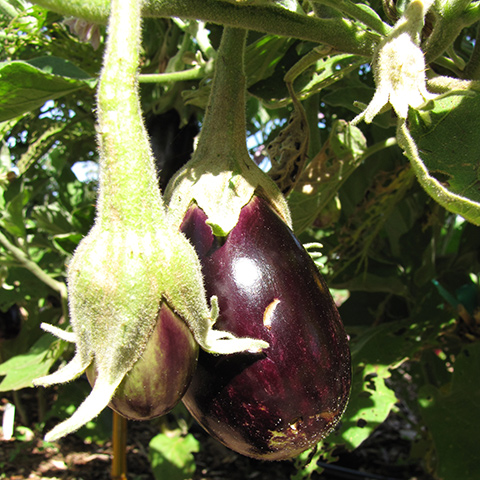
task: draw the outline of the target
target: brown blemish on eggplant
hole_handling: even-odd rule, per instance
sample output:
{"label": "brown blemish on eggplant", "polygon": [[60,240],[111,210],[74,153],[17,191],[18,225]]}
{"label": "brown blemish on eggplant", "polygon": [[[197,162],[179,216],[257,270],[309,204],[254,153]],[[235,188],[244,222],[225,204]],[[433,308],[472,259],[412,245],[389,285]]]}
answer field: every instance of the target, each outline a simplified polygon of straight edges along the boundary
{"label": "brown blemish on eggplant", "polygon": [[263,323],[265,327],[269,330],[271,329],[272,319],[276,307],[280,302],[279,298],[275,298],[266,308],[263,315]]}

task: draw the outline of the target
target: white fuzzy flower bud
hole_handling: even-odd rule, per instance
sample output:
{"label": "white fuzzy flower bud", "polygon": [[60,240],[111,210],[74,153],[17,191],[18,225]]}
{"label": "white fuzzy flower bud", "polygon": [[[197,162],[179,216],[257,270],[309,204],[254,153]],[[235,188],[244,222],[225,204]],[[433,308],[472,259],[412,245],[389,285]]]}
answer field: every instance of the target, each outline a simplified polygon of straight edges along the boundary
{"label": "white fuzzy flower bud", "polygon": [[351,124],[358,124],[362,119],[367,123],[371,123],[374,117],[386,107],[391,106],[399,118],[405,119],[408,114],[408,107],[417,108],[435,96],[428,92],[426,87],[425,64],[424,55],[420,47],[420,33],[424,23],[424,17],[433,2],[429,0],[413,0],[387,37],[382,40],[377,48],[372,65],[376,87],[374,96],[366,109],[353,120]]}

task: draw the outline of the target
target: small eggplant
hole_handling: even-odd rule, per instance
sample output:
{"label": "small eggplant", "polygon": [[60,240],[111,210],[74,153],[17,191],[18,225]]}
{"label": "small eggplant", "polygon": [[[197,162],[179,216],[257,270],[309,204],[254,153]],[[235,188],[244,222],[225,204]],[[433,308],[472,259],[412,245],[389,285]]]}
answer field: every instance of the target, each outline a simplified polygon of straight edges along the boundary
{"label": "small eggplant", "polygon": [[349,398],[351,379],[350,352],[346,334],[333,299],[316,266],[290,229],[262,197],[255,196],[242,210],[238,222],[227,237],[219,238],[214,236],[202,209],[194,204],[187,213],[181,229],[194,246],[201,261],[207,294],[218,296],[220,311],[217,327],[237,335],[261,339],[269,343],[269,347],[258,354],[245,352],[227,355],[214,355],[200,351],[197,369],[183,402],[194,417],[211,435],[230,448],[242,454],[259,459],[281,460],[293,457],[312,446],[332,431],[341,418]]}
{"label": "small eggplant", "polygon": [[[166,414],[178,403],[188,387],[195,369],[198,355],[198,346],[186,323],[167,306],[164,302],[159,312],[155,328],[149,339],[141,357],[123,379],[108,406],[129,420],[148,420]],[[95,362],[85,371],[89,381],[93,388],[96,379]]]}

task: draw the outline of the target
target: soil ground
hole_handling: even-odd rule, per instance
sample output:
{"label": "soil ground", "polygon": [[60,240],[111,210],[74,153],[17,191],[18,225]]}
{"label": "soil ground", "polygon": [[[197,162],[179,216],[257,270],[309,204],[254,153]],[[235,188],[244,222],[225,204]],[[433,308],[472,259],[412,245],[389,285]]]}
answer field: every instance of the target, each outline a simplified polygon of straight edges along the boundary
{"label": "soil ground", "polygon": [[[5,441],[0,434],[0,479],[19,480],[111,480],[112,444],[108,441],[101,445],[83,440],[77,435],[68,436],[46,448],[39,433],[32,424],[22,440],[15,438]],[[322,474],[314,473],[311,478],[321,480],[433,480],[420,467],[409,459],[410,442],[400,436],[401,420],[393,414],[371,437],[352,453],[339,452],[339,461],[327,467]],[[292,461],[274,462],[258,461],[236,454],[210,437],[198,426],[194,425],[191,431],[200,442],[200,451],[195,454],[196,471],[191,480],[290,480],[296,471]],[[127,462],[128,480],[154,480],[148,457],[148,443],[159,432],[158,426],[151,422],[129,422],[127,438]],[[26,393],[22,395],[23,406],[33,417],[38,406],[35,395]],[[13,400],[9,394],[2,399],[2,404]]]}

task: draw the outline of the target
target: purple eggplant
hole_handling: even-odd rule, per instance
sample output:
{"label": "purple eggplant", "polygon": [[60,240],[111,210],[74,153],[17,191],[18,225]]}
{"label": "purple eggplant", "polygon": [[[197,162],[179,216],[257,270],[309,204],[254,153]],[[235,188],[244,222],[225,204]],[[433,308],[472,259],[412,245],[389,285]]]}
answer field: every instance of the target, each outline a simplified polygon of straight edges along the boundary
{"label": "purple eggplant", "polygon": [[184,219],[181,229],[193,244],[201,261],[207,294],[218,296],[220,311],[216,326],[239,336],[248,336],[265,340],[271,345],[261,353],[243,353],[227,355],[213,355],[200,351],[197,368],[183,402],[194,417],[210,434],[228,447],[244,455],[260,459],[279,460],[293,457],[317,443],[337,426],[348,400],[351,381],[350,352],[346,334],[333,299],[315,264],[289,228],[261,197],[255,197],[242,210],[237,224],[225,239],[215,237],[207,223],[206,214],[197,206],[191,206]]}
{"label": "purple eggplant", "polygon": [[22,322],[22,316],[20,308],[16,303],[11,306],[5,311],[0,310],[0,340],[10,340],[16,338],[19,334],[21,330]]}
{"label": "purple eggplant", "polygon": [[[163,415],[169,411],[178,403],[188,387],[195,369],[198,356],[198,345],[185,322],[178,317],[164,302],[158,316],[156,326],[149,339],[144,353],[127,374],[117,389],[109,404],[111,408],[126,418],[134,420],[147,420]],[[94,367],[88,367],[87,376],[92,386],[95,382],[95,374]]]}

